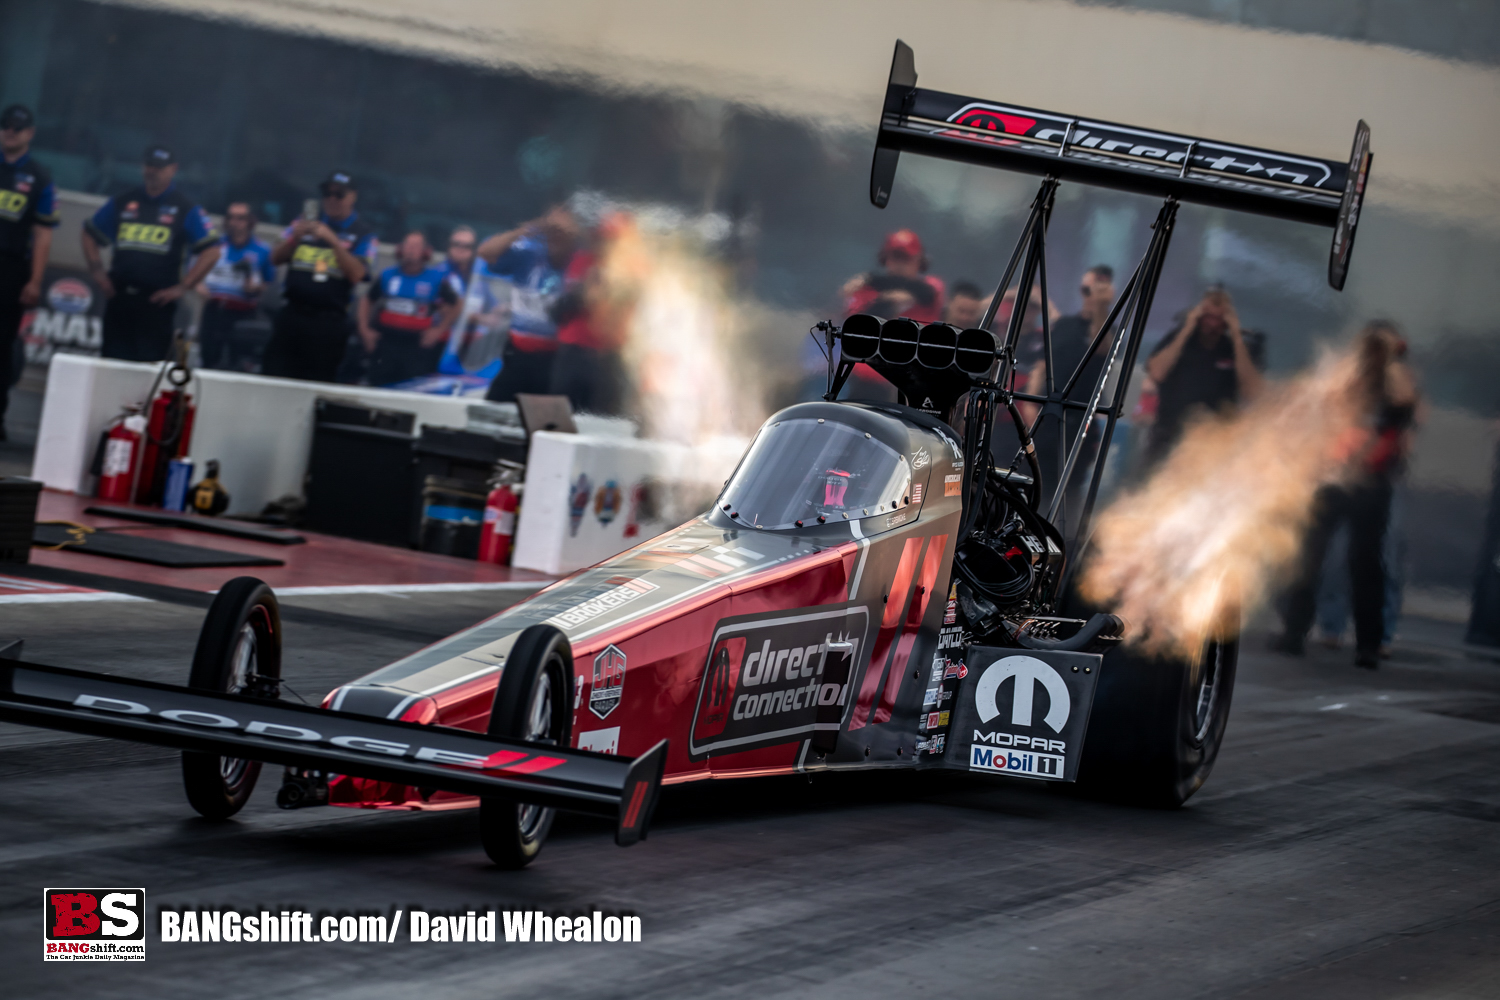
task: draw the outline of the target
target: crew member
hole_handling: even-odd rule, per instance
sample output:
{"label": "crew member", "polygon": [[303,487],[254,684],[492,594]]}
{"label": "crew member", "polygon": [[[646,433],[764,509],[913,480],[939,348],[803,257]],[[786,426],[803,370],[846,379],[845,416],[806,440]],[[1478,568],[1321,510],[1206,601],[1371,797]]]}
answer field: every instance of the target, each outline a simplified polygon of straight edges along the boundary
{"label": "crew member", "polygon": [[[623,359],[623,351],[640,294],[641,250],[630,216],[616,212],[600,221],[592,246],[576,254],[565,275],[566,289],[556,311],[559,323],[557,356],[551,383],[551,394],[567,396],[574,411],[611,415],[624,415],[630,386]],[[603,269],[607,256],[615,254],[615,281],[605,282]]]}
{"label": "crew member", "polygon": [[254,237],[255,218],[248,203],[238,202],[229,205],[224,216],[225,235],[221,245],[221,256],[197,290],[206,298],[199,324],[199,341],[202,367],[240,369],[242,359],[237,357],[231,334],[236,323],[254,317],[258,311],[260,295],[265,287],[275,281],[277,271],[270,261],[271,249],[266,243]]}
{"label": "crew member", "polygon": [[944,321],[961,329],[977,328],[982,319],[989,300],[974,282],[960,281],[953,284],[944,315]]}
{"label": "crew member", "polygon": [[[938,321],[944,314],[945,287],[941,279],[927,274],[928,261],[920,238],[909,228],[890,233],[876,257],[883,270],[857,275],[846,282],[841,290],[844,316],[863,313],[885,318],[905,317],[921,323]],[[855,365],[845,398],[891,401],[896,399],[896,390],[867,365],[862,363]]]}
{"label": "crew member", "polygon": [[1145,368],[1158,387],[1157,412],[1147,447],[1146,465],[1154,465],[1174,447],[1190,415],[1199,410],[1217,411],[1251,399],[1258,393],[1263,381],[1245,341],[1230,295],[1222,286],[1212,286],[1186,316],[1181,326],[1168,333],[1151,353]]}
{"label": "crew member", "polygon": [[580,226],[566,206],[556,206],[539,219],[486,239],[478,248],[478,255],[487,262],[491,274],[508,279],[513,285],[509,339],[502,353],[502,367],[485,396],[492,401],[513,401],[517,393],[548,393],[557,349],[557,327],[551,312],[563,290],[564,274],[577,246]]}
{"label": "crew member", "polygon": [[31,110],[16,103],[0,111],[0,441],[6,440],[4,421],[9,389],[20,373],[12,370],[15,342],[24,310],[39,303],[43,278],[57,217],[55,194],[49,170],[30,157],[29,146],[36,130]]}
{"label": "crew member", "polygon": [[[439,360],[438,372],[450,375],[470,375],[492,381],[500,369],[500,358],[509,323],[511,303],[508,281],[493,280],[486,263],[477,256],[478,236],[470,226],[460,224],[450,234],[444,267],[447,281],[458,302],[457,316],[449,328],[448,341]],[[505,288],[506,295],[497,295],[494,286]]]}
{"label": "crew member", "polygon": [[[146,148],[143,164],[143,185],[111,199],[83,225],[82,248],[91,276],[108,300],[103,320],[103,357],[150,362],[165,359],[171,347],[178,300],[207,275],[220,258],[219,235],[202,209],[174,186],[177,164],[172,149],[158,144]],[[114,250],[107,274],[101,262],[100,247],[113,244]],[[183,259],[196,254],[185,278],[182,274]]]}
{"label": "crew member", "polygon": [[458,299],[444,269],[430,266],[432,251],[423,233],[411,232],[398,245],[396,265],[384,271],[357,304],[358,331],[365,350],[371,354],[369,377],[371,385],[390,385],[435,372],[449,328],[455,316]]}
{"label": "crew member", "polygon": [[271,257],[272,264],[288,264],[284,285],[286,304],[277,317],[272,337],[267,346],[262,371],[267,375],[327,382],[334,381],[350,338],[351,326],[348,308],[355,286],[369,277],[376,249],[375,234],[354,212],[358,196],[354,179],[347,173],[335,170],[320,184],[321,210],[318,219],[301,219],[289,227]]}
{"label": "crew member", "polygon": [[[1085,272],[1080,281],[1081,307],[1079,313],[1051,321],[1053,392],[1061,392],[1082,363],[1085,354],[1107,319],[1115,297],[1112,268],[1099,264]],[[1044,502],[1049,505],[1067,457],[1084,419],[1082,409],[1067,408],[1060,423],[1056,414],[1042,418],[1033,435],[1044,480]],[[1102,438],[1102,426],[1093,426],[1070,479],[1064,513],[1074,520],[1081,514],[1087,487]],[[1090,357],[1066,398],[1072,402],[1089,403],[1111,347],[1107,339]],[[1047,395],[1047,365],[1044,351],[1031,368],[1027,388],[1032,395]],[[1112,398],[1107,386],[1100,402],[1108,404]]]}
{"label": "crew member", "polygon": [[843,288],[846,314],[867,313],[884,318],[905,317],[923,323],[938,321],[944,312],[945,286],[940,278],[926,274],[928,262],[921,240],[913,230],[903,229],[889,234],[876,258],[884,270],[859,275],[849,280]]}

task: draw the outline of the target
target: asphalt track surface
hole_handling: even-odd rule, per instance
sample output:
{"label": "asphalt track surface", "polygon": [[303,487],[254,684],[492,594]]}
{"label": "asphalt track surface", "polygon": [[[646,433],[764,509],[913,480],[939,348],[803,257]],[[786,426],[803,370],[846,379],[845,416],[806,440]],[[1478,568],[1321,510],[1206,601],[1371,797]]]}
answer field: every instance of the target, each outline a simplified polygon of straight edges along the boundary
{"label": "asphalt track surface", "polygon": [[[1208,786],[1181,811],[1138,811],[1020,782],[916,781],[909,775],[723,782],[668,791],[648,842],[622,851],[597,821],[563,817],[538,862],[519,874],[487,867],[471,812],[418,815],[275,809],[270,768],[247,809],[227,824],[206,823],[188,809],[170,751],[0,726],[0,996],[19,998],[70,996],[319,998],[572,997],[1155,997],[1500,997],[1500,663],[1462,655],[1457,627],[1410,621],[1395,659],[1375,673],[1355,671],[1348,656],[1317,649],[1301,662],[1262,653],[1263,635],[1249,637],[1224,750]],[[519,909],[628,912],[642,916],[642,944],[410,944],[278,944],[162,944],[156,934],[160,906],[315,911]],[[312,611],[288,618],[285,677],[311,701],[333,686],[497,609],[507,597],[481,594],[294,598],[288,604]],[[181,682],[203,610],[159,602],[0,606],[0,634],[25,636],[28,660]],[[41,891],[54,885],[146,887],[149,930],[144,964],[43,964]]]}

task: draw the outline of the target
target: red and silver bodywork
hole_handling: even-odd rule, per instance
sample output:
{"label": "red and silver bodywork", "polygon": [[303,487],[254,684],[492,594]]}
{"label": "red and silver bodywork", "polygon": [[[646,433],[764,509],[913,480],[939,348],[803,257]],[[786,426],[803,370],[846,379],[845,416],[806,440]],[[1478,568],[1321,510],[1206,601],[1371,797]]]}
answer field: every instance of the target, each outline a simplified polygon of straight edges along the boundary
{"label": "red and silver bodywork", "polygon": [[[962,457],[957,439],[943,423],[904,406],[815,402],[791,408],[767,421],[762,437],[786,421],[814,421],[900,447],[899,498],[826,520],[770,529],[745,522],[731,503],[549,587],[521,604],[330,693],[324,704],[334,710],[483,731],[511,644],[528,625],[550,624],[565,632],[573,652],[573,745],[634,758],[665,738],[670,742],[663,783],[833,768],[912,766],[926,748],[941,748],[939,714],[922,711],[929,672],[949,603],[949,577],[961,507]],[[474,800],[362,779],[337,778],[329,791],[334,804],[441,809]],[[733,501],[738,472],[721,500]]]}

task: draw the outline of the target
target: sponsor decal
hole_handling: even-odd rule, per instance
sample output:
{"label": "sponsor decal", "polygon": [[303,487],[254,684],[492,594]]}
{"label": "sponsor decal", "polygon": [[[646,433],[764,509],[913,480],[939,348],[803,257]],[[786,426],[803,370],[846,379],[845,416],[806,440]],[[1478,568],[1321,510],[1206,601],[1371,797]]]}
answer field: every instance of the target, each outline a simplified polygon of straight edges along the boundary
{"label": "sponsor decal", "polygon": [[578,734],[577,749],[612,754],[618,754],[620,727],[616,726],[611,728],[594,730]]}
{"label": "sponsor decal", "polygon": [[962,474],[949,474],[944,476],[944,497],[962,496]]}
{"label": "sponsor decal", "polygon": [[[0,190],[0,218],[14,222],[19,220],[24,213],[29,200],[25,195],[14,191]],[[17,183],[17,189],[23,186]]]}
{"label": "sponsor decal", "polygon": [[[923,708],[934,706],[939,703],[940,689],[935,687],[926,689],[924,693]],[[936,668],[935,673],[940,672],[940,668]]]}
{"label": "sponsor decal", "polygon": [[569,513],[570,535],[575,537],[581,524],[584,513],[587,508],[592,490],[592,482],[585,472],[580,474],[570,489],[569,498]]}
{"label": "sponsor decal", "polygon": [[1055,732],[1061,732],[1070,715],[1071,699],[1062,677],[1048,664],[1033,656],[1006,656],[987,667],[975,686],[975,705],[981,721],[988,723],[1001,714],[996,697],[1002,684],[1014,678],[1014,688],[1010,721],[1011,725],[1031,727],[1033,723],[1034,689],[1039,683],[1049,696],[1050,706],[1042,721]]}
{"label": "sponsor decal", "polygon": [[620,488],[614,480],[609,480],[600,486],[595,494],[593,505],[595,515],[601,525],[606,526],[615,518],[619,511],[622,497]]}
{"label": "sponsor decal", "polygon": [[944,727],[948,725],[951,713],[948,711],[932,712],[927,715],[924,721],[924,726],[926,730],[931,730]]}
{"label": "sponsor decal", "polygon": [[961,679],[965,678],[969,674],[966,665],[962,663],[954,664],[949,663],[945,668],[944,679],[954,678]]}
{"label": "sponsor decal", "polygon": [[609,579],[610,589],[550,617],[547,621],[560,627],[577,626],[603,615],[658,589],[657,585],[643,579],[616,576]]}
{"label": "sponsor decal", "polygon": [[143,888],[48,888],[43,893],[44,961],[145,961],[145,894]]}
{"label": "sponsor decal", "polygon": [[931,460],[929,454],[925,448],[919,448],[917,452],[912,456],[911,463],[911,467],[914,471],[919,470],[928,466]]}
{"label": "sponsor decal", "polygon": [[943,624],[945,626],[953,626],[956,622],[958,608],[957,593],[957,584],[955,580],[951,585],[945,609]]}
{"label": "sponsor decal", "polygon": [[938,734],[926,740],[920,741],[916,744],[915,748],[918,753],[926,752],[937,756],[943,752],[946,738],[946,734]]}
{"label": "sponsor decal", "polygon": [[811,733],[837,736],[848,701],[851,667],[858,661],[868,624],[868,611],[863,605],[723,622],[717,627],[705,666],[688,750],[693,758],[794,741]]}
{"label": "sponsor decal", "polygon": [[594,659],[592,681],[589,698],[589,710],[600,719],[604,719],[619,706],[622,696],[627,663],[625,653],[612,643]]}
{"label": "sponsor decal", "polygon": [[948,649],[959,649],[965,647],[964,631],[963,627],[945,627],[940,629],[937,648],[940,651]]}
{"label": "sponsor decal", "polygon": [[973,744],[970,749],[970,770],[983,770],[1006,773],[1024,777],[1043,778],[1057,780],[1062,778],[1065,770],[1065,757],[1038,753],[1009,751],[1002,749],[994,749]]}
{"label": "sponsor decal", "polygon": [[1045,780],[1075,780],[1102,658],[1097,655],[1065,652],[1022,653],[974,646],[968,653],[976,679],[963,685],[952,702],[954,744],[948,760],[971,771],[1000,772]]}
{"label": "sponsor decal", "polygon": [[1339,187],[1329,163],[1255,149],[1249,149],[1181,136],[1077,119],[980,102],[970,102],[945,120],[973,131],[945,130],[943,136],[1013,146],[1022,137],[1067,147],[1069,155],[1098,154],[1161,168],[1170,165],[1180,168],[1186,156],[1191,169],[1230,174],[1246,180],[1267,179],[1279,183],[1315,188]]}
{"label": "sponsor decal", "polygon": [[49,306],[56,311],[70,315],[86,313],[93,302],[93,293],[89,285],[79,279],[66,277],[55,280],[47,292],[46,298]]}
{"label": "sponsor decal", "polygon": [[889,529],[904,523],[908,520],[909,516],[907,511],[902,511],[896,514],[886,517],[886,528]]}

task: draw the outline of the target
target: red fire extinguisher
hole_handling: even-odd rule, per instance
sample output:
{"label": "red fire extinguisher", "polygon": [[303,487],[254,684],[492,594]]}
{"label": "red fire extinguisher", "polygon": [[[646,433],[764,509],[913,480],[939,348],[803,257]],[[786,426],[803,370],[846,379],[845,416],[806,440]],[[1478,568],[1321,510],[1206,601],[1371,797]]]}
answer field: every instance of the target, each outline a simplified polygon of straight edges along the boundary
{"label": "red fire extinguisher", "polygon": [[190,376],[188,369],[179,366],[168,370],[167,377],[173,388],[163,390],[151,400],[140,474],[137,478],[135,497],[137,504],[159,505],[163,498],[168,466],[172,459],[186,457],[191,438],[195,409],[192,396],[183,388]]}
{"label": "red fire extinguisher", "polygon": [[502,565],[508,564],[515,530],[519,498],[521,467],[502,462],[502,467],[494,482],[494,487],[487,497],[480,539],[478,560]]}
{"label": "red fire extinguisher", "polygon": [[147,425],[147,419],[140,415],[135,407],[131,407],[125,416],[110,429],[106,437],[105,448],[97,492],[98,499],[117,502],[129,502],[133,483],[141,455],[141,445]]}

